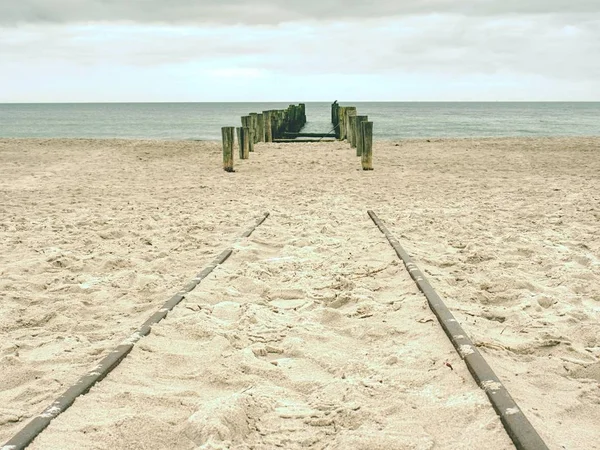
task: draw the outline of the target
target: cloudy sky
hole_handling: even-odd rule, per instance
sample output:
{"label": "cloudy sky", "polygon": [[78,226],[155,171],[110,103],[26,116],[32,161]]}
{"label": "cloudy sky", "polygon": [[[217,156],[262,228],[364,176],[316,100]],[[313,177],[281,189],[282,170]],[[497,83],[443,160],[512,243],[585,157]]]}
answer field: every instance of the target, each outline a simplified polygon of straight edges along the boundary
{"label": "cloudy sky", "polygon": [[324,100],[437,101],[555,100],[600,101],[600,0],[303,0],[1,0],[0,5],[0,102],[173,101],[298,101]]}

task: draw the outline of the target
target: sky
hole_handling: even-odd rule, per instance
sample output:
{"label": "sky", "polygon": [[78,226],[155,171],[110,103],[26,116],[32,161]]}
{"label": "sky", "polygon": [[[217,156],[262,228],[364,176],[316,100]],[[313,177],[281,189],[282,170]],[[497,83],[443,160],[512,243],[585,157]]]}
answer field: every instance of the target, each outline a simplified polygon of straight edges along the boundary
{"label": "sky", "polygon": [[200,102],[223,101],[491,101],[600,101],[600,0],[301,0],[1,0],[0,5],[0,102]]}

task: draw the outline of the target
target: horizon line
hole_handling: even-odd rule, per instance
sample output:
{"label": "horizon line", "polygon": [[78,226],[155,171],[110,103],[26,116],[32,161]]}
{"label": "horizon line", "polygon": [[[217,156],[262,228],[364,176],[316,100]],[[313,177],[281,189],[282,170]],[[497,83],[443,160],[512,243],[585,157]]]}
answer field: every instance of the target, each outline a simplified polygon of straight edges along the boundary
{"label": "horizon line", "polygon": [[[67,101],[63,102],[59,101],[48,101],[0,102],[0,105],[44,104],[170,104],[174,103],[183,104],[214,103],[298,103],[333,103],[332,101],[326,100],[304,100],[300,101],[296,100],[228,100],[226,101]],[[337,103],[600,103],[600,100],[342,100]]]}

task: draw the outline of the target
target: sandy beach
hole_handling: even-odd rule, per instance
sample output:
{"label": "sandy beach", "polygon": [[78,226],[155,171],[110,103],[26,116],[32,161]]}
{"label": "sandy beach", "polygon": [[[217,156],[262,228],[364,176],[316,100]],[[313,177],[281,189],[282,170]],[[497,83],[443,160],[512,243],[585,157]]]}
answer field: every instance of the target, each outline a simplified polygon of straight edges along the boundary
{"label": "sandy beach", "polygon": [[[600,138],[377,140],[374,147],[374,172],[364,172],[348,143],[257,144],[248,161],[236,161],[236,173],[223,172],[219,142],[58,139],[0,139],[0,439],[3,444],[138,327],[221,251],[233,245],[234,253],[157,326],[108,377],[52,422],[30,448],[39,449],[187,448],[192,449],[514,449],[483,391],[477,387],[400,261],[365,211],[374,209],[421,268],[551,449],[588,450],[600,447]],[[266,210],[271,216],[247,239],[238,238]]]}

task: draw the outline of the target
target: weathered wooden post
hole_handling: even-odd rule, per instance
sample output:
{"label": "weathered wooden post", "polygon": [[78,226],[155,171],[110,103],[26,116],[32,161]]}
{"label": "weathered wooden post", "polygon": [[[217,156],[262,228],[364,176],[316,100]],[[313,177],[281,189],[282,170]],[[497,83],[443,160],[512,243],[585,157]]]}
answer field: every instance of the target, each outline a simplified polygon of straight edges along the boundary
{"label": "weathered wooden post", "polygon": [[255,136],[255,134],[252,128],[248,128],[248,135],[247,133],[248,141],[248,147],[249,152],[254,152]]}
{"label": "weathered wooden post", "polygon": [[265,142],[273,142],[272,130],[271,115],[271,111],[263,111],[264,124],[265,138]]}
{"label": "weathered wooden post", "polygon": [[244,148],[243,151],[244,151],[245,159],[249,159],[249,153],[251,144],[250,141],[250,132],[249,128],[245,127],[246,128],[242,128],[242,132]]}
{"label": "weathered wooden post", "polygon": [[240,159],[244,159],[243,143],[243,139],[242,132],[243,128],[241,127],[236,127],[236,131],[238,144],[239,156]]}
{"label": "weathered wooden post", "polygon": [[300,121],[301,119],[299,130],[299,132],[301,128],[304,127],[307,121],[306,114],[306,106],[303,102],[298,105],[300,109]]}
{"label": "weathered wooden post", "polygon": [[302,129],[306,122],[305,108],[305,104],[300,103],[299,105],[294,105],[293,112],[293,128],[287,131],[298,132]]}
{"label": "weathered wooden post", "polygon": [[238,127],[237,129],[239,148],[239,159],[249,159],[249,129],[246,127]]}
{"label": "weathered wooden post", "polygon": [[357,112],[356,107],[346,107],[345,112],[344,120],[345,122],[344,126],[346,134],[345,137],[350,143],[350,135],[351,131],[350,124],[350,117],[353,116],[357,115]]}
{"label": "weathered wooden post", "polygon": [[293,118],[292,129],[288,131],[299,132],[302,125],[301,124],[301,110],[299,105],[294,105],[293,112]]}
{"label": "weathered wooden post", "polygon": [[258,114],[256,113],[250,113],[251,123],[251,129],[253,136],[253,143],[259,142],[258,141],[258,134],[259,136],[258,129]]}
{"label": "weathered wooden post", "polygon": [[282,111],[278,110],[274,110],[273,113],[273,120],[272,125],[273,139],[277,139],[280,138],[279,131],[280,133],[280,127],[281,115]]}
{"label": "weathered wooden post", "polygon": [[283,132],[285,124],[285,110],[280,110],[278,111],[277,130],[277,138],[282,138],[283,136]]}
{"label": "weathered wooden post", "polygon": [[291,105],[291,117],[285,131],[298,132],[300,129],[300,107],[296,105]]}
{"label": "weathered wooden post", "polygon": [[372,158],[373,136],[373,122],[361,122],[363,138],[363,143],[362,156],[361,161],[363,170],[373,170]]}
{"label": "weathered wooden post", "polygon": [[346,136],[345,123],[344,119],[345,115],[346,107],[340,105],[339,110],[339,119],[338,123],[339,137],[340,140],[344,140]]}
{"label": "weathered wooden post", "polygon": [[281,134],[283,122],[284,114],[285,114],[283,110],[273,110],[272,113],[272,133],[273,139],[277,139],[281,138]]}
{"label": "weathered wooden post", "polygon": [[265,132],[264,121],[264,117],[263,113],[258,113],[258,142],[265,142]]}
{"label": "weathered wooden post", "polygon": [[368,116],[356,116],[356,129],[355,127],[356,134],[355,138],[356,144],[356,156],[362,156],[363,148],[363,140],[362,127],[362,123],[368,121]]}
{"label": "weathered wooden post", "polygon": [[249,147],[249,151],[252,152],[254,151],[254,143],[253,124],[254,122],[251,115],[247,115],[249,116],[243,116],[241,117],[242,127],[248,128],[249,132],[248,137]]}
{"label": "weathered wooden post", "polygon": [[333,126],[335,135],[338,140],[340,138],[339,125],[339,109],[340,107],[336,100],[331,106],[331,122]]}
{"label": "weathered wooden post", "polygon": [[230,172],[234,172],[234,160],[233,151],[234,143],[235,127],[222,127],[223,158],[223,166],[225,171]]}
{"label": "weathered wooden post", "polygon": [[282,116],[280,130],[280,138],[283,137],[283,132],[288,129],[288,126],[290,122],[292,117],[292,113],[291,113],[293,106],[294,105],[290,105],[289,107],[284,110],[282,110]]}
{"label": "weathered wooden post", "polygon": [[357,115],[351,115],[349,118],[349,135],[348,140],[351,146],[351,148],[356,148],[356,119]]}
{"label": "weathered wooden post", "polygon": [[272,123],[272,127],[273,139],[277,139],[280,138],[279,131],[280,133],[280,127],[281,115],[282,111],[278,110],[274,110],[272,114],[273,114]]}
{"label": "weathered wooden post", "polygon": [[243,116],[241,117],[241,121],[242,127],[246,127],[250,128],[251,126],[251,119],[249,115],[247,116]]}
{"label": "weathered wooden post", "polygon": [[276,139],[277,131],[277,110],[270,110],[269,113],[270,113],[269,117],[270,117],[271,138],[271,142],[272,142]]}
{"label": "weathered wooden post", "polygon": [[286,110],[284,110],[284,119],[283,132],[288,131],[293,131],[295,120],[295,106],[290,104]]}

